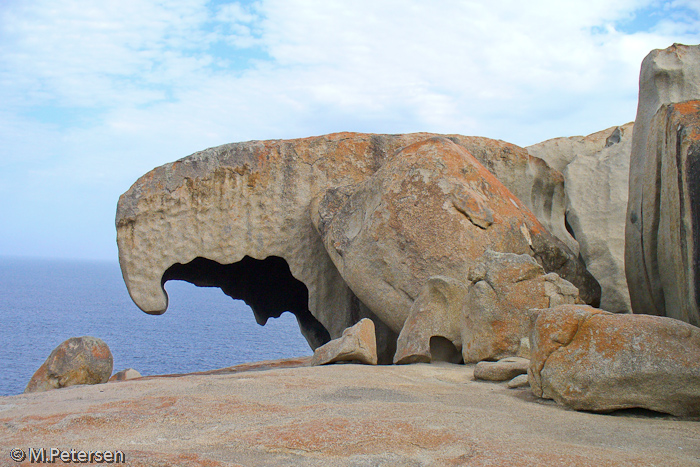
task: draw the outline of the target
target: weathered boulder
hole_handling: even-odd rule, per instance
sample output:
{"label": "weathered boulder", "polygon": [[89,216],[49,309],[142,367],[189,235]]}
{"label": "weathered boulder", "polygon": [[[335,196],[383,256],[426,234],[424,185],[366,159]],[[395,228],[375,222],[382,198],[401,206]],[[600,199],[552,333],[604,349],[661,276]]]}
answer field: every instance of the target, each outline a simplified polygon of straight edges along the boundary
{"label": "weathered boulder", "polygon": [[530,154],[539,158],[563,174],[566,199],[565,205],[559,207],[569,229],[579,246],[580,255],[587,268],[601,285],[601,299],[600,308],[613,312],[630,312],[631,308],[624,266],[625,223],[628,194],[629,164],[634,123],[610,128],[584,137],[580,136],[548,140],[526,148]]}
{"label": "weathered boulder", "polygon": [[375,327],[373,321],[364,317],[355,325],[345,330],[340,338],[334,339],[315,350],[310,365],[321,365],[338,362],[357,362],[372,365],[376,365],[378,361],[375,333]]}
{"label": "weathered boulder", "polygon": [[529,354],[530,309],[554,306],[566,303],[577,303],[579,291],[571,284],[553,273],[545,274],[544,269],[527,254],[500,253],[488,250],[462,281],[443,276],[430,277],[410,309],[399,336],[394,363],[430,362],[437,360],[472,363],[484,360],[495,360],[510,356],[521,356]]}
{"label": "weathered boulder", "polygon": [[474,379],[490,381],[507,381],[511,380],[517,376],[527,374],[530,361],[528,359],[517,357],[506,357],[495,362],[485,361],[478,362],[474,369]]}
{"label": "weathered boulder", "polygon": [[629,196],[626,223],[625,266],[633,312],[675,317],[700,326],[696,275],[699,263],[696,256],[700,242],[696,219],[700,214],[700,206],[697,206],[698,154],[696,109],[690,104],[682,106],[666,106],[700,98],[700,46],[674,45],[664,50],[654,50],[644,60],[641,66],[639,99],[633,139],[630,165]]}
{"label": "weathered boulder", "polygon": [[134,379],[139,378],[142,376],[138,371],[132,368],[127,368],[129,369],[122,370],[115,373],[109,378],[108,382],[114,382],[125,381]]}
{"label": "weathered boulder", "polygon": [[700,416],[700,329],[675,319],[655,316],[622,314],[614,314],[587,306],[563,305],[555,308],[536,310],[531,336],[532,350],[529,372],[529,378],[533,394],[539,397],[547,398],[577,410],[604,412],[627,408],[643,408],[680,416]]}
{"label": "weathered boulder", "polygon": [[89,336],[71,338],[63,342],[53,350],[47,359],[32,376],[24,392],[27,393],[40,392],[77,385],[88,384],[98,384],[107,382],[112,373],[113,365],[113,358],[110,350],[106,343],[100,339]]}
{"label": "weathered boulder", "polygon": [[537,259],[547,272],[556,272],[577,286],[584,301],[596,303],[600,295],[599,285],[567,247],[548,232],[516,197],[467,151],[446,138],[434,137],[407,147],[388,161],[368,180],[354,187],[330,190],[315,199],[311,207],[311,216],[329,254],[341,275],[362,302],[396,332],[400,332],[414,302],[430,277],[443,276],[462,282],[487,250],[530,255]]}
{"label": "weathered boulder", "polygon": [[566,203],[564,180],[560,170],[551,167],[539,157],[534,157],[525,149],[510,143],[479,137],[455,135],[448,135],[450,140],[464,148],[482,164],[528,208],[548,231],[563,242],[574,254],[578,255],[578,243],[567,230],[565,221]]}
{"label": "weathered boulder", "polygon": [[[132,299],[143,311],[161,315],[167,308],[167,297],[163,285],[168,280],[186,280],[200,286],[216,286],[232,297],[247,301],[260,324],[288,310],[296,315],[301,330],[313,349],[341,335],[344,329],[366,316],[375,322],[380,361],[390,362],[394,352],[397,334],[356,297],[338,272],[309,218],[309,206],[313,198],[330,190],[343,191],[366,180],[404,147],[431,138],[433,134],[383,135],[340,133],[318,137],[280,141],[259,141],[229,144],[206,150],[157,168],[140,178],[119,200],[116,221],[120,263],[124,279]],[[541,192],[563,192],[561,175],[517,146],[484,138],[449,135],[450,140],[473,153],[552,229],[565,232],[563,218],[553,219],[552,197]],[[544,256],[567,265],[567,258],[559,257],[557,248]]]}

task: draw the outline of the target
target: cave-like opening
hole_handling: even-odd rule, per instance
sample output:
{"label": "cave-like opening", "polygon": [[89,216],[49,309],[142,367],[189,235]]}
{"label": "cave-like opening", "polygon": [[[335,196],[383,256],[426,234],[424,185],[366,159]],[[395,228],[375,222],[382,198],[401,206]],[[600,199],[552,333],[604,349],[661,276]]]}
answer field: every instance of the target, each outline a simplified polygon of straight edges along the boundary
{"label": "cave-like opening", "polygon": [[442,336],[437,335],[431,337],[429,342],[431,357],[431,362],[445,362],[457,364],[463,364],[464,362],[461,351],[448,339]]}
{"label": "cave-like opening", "polygon": [[176,263],[166,270],[162,279],[163,284],[170,280],[183,280],[201,287],[218,287],[231,298],[243,300],[253,311],[257,324],[264,325],[270,317],[277,318],[284,312],[290,312],[295,315],[302,333],[313,350],[330,340],[330,334],[326,329],[311,313],[308,308],[308,290],[304,283],[294,277],[286,261],[282,257],[272,256],[259,260],[246,256],[242,260],[231,264],[222,264],[199,256],[187,264]]}

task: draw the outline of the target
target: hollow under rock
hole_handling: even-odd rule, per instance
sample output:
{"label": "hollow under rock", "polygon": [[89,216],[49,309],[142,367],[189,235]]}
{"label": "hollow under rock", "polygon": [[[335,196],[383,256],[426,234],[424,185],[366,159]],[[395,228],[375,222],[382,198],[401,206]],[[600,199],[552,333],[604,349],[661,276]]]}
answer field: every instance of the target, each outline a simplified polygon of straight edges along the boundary
{"label": "hollow under rock", "polygon": [[301,331],[313,350],[331,340],[329,332],[311,313],[308,308],[308,290],[304,283],[293,277],[286,261],[282,257],[272,256],[259,260],[246,256],[242,260],[231,264],[221,264],[215,261],[199,257],[186,264],[177,263],[168,268],[163,275],[162,284],[170,280],[183,280],[200,287],[218,287],[227,295],[235,299],[243,300],[253,311],[257,324],[264,325],[270,317],[277,318],[283,313],[288,311],[295,315]]}

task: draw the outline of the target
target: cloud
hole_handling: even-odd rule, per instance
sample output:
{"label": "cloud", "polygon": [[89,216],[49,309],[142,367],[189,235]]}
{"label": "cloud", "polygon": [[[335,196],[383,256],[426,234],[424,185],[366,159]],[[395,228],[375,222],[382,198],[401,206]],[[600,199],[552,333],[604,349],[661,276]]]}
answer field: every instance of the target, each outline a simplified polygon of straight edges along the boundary
{"label": "cloud", "polygon": [[[71,209],[72,226],[92,222],[80,217],[80,206],[97,216],[101,237],[109,238],[106,256],[114,255],[112,216],[118,195],[146,170],[207,147],[241,140],[302,137],[336,131],[397,132],[426,131],[483,135],[525,145],[556,136],[586,134],[634,119],[639,65],[649,51],[675,42],[700,43],[697,3],[689,1],[660,2],[652,0],[586,1],[443,1],[438,4],[413,0],[353,1],[269,0],[245,2],[126,0],[105,2],[28,0],[7,2],[0,10],[0,126],[2,185],[6,196],[31,185],[35,199],[4,208],[19,216],[21,212],[47,212],[37,199],[52,198],[52,210]],[[28,220],[13,227],[13,243],[33,232],[57,227]],[[66,254],[80,255],[81,243],[76,241]],[[64,227],[66,245],[72,227]],[[60,225],[60,216],[45,215]]]}

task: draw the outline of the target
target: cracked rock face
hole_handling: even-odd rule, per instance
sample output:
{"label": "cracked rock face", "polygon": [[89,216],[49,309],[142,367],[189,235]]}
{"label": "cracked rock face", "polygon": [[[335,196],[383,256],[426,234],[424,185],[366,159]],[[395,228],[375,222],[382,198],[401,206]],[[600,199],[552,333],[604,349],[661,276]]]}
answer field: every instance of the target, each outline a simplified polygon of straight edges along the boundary
{"label": "cracked rock face", "polygon": [[642,408],[682,416],[700,416],[700,329],[689,324],[670,318],[644,315],[614,314],[587,306],[563,305],[555,308],[536,310],[530,340],[532,344],[529,377],[533,395],[551,399],[574,409],[604,412],[627,408]]}
{"label": "cracked rock face", "polygon": [[697,181],[700,174],[697,161],[700,144],[697,136],[700,129],[697,106],[687,102],[700,99],[700,46],[674,45],[664,50],[654,50],[644,60],[641,66],[639,100],[634,132],[630,165],[629,198],[626,221],[625,264],[633,312],[674,317],[700,326],[697,286],[698,262],[696,253],[700,248],[700,233],[696,222],[700,209],[697,205],[698,193]]}
{"label": "cracked rock face", "polygon": [[[341,335],[343,330],[366,316],[375,322],[380,362],[391,362],[397,334],[359,300],[338,272],[310,220],[309,205],[320,194],[336,191],[340,202],[348,189],[365,181],[404,147],[434,136],[430,134],[382,135],[339,133],[319,137],[279,141],[258,141],[230,144],[206,150],[157,168],[140,178],[119,200],[116,221],[120,263],[124,279],[132,299],[145,313],[162,314],[167,308],[167,296],[162,285],[168,280],[186,280],[201,286],[216,286],[232,297],[245,300],[252,308],[259,324],[288,310],[294,313],[305,336],[313,349]],[[453,144],[468,149],[549,225],[564,231],[563,219],[551,219],[551,200],[540,197],[532,186],[542,186],[547,191],[558,191],[562,182],[560,175],[517,146],[484,138],[449,135]],[[465,219],[469,216],[481,228],[491,228],[488,210],[480,211],[480,200],[470,199],[457,189],[451,201]]]}

